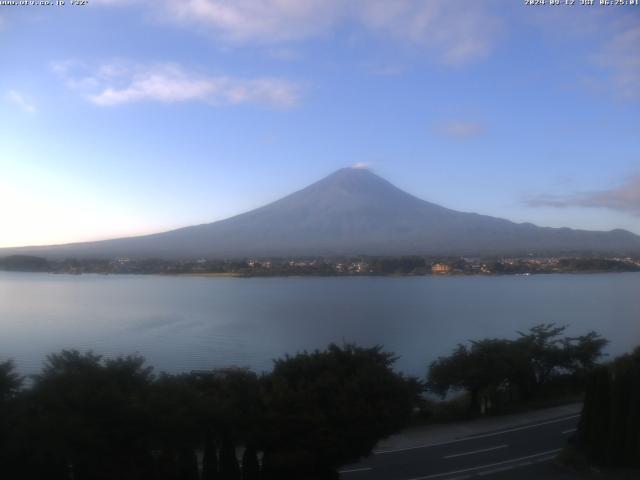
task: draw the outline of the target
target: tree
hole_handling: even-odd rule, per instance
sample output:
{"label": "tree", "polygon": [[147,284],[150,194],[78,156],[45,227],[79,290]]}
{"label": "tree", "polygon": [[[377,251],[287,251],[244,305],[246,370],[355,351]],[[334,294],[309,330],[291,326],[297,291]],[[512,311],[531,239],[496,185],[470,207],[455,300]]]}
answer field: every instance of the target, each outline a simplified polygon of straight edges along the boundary
{"label": "tree", "polygon": [[527,333],[519,332],[520,337],[517,342],[519,346],[528,356],[530,366],[533,372],[536,386],[544,385],[556,369],[568,367],[570,363],[570,359],[567,351],[563,346],[563,340],[559,337],[566,331],[567,326],[556,327],[552,322],[548,324],[540,324],[533,327]]}
{"label": "tree", "polygon": [[518,332],[520,336],[516,340],[500,339],[487,339],[470,342],[470,346],[459,344],[450,356],[440,357],[429,366],[427,386],[431,391],[444,397],[450,390],[462,390],[470,393],[470,411],[480,411],[483,399],[495,404],[497,397],[504,393],[509,400],[516,398],[528,399],[536,395],[552,381],[567,375],[578,381],[583,381],[587,371],[592,370],[602,356],[602,351],[608,342],[593,331],[581,337],[561,337],[567,327],[557,327],[553,324],[543,324],[532,327],[527,333]]}
{"label": "tree", "polygon": [[17,424],[16,420],[17,414],[20,410],[20,404],[16,401],[22,385],[23,379],[15,371],[15,366],[12,360],[8,360],[0,363],[0,466],[2,469],[2,475],[18,477],[20,470],[20,462],[17,458],[19,450],[18,445],[18,438],[22,436],[22,432],[21,425]]}
{"label": "tree", "polygon": [[257,456],[257,452],[255,446],[250,443],[246,447],[243,453],[242,462],[242,480],[260,480],[260,468]]}
{"label": "tree", "polygon": [[219,478],[218,473],[218,461],[215,443],[214,442],[212,433],[208,430],[205,434],[203,457],[203,465],[202,480],[215,480]]}
{"label": "tree", "polygon": [[325,351],[304,352],[275,361],[273,372],[264,378],[264,397],[267,419],[262,445],[264,451],[263,466],[263,478],[293,479],[336,478],[336,468],[368,454],[379,440],[402,428],[409,419],[421,388],[417,380],[405,377],[391,370],[396,357],[378,347],[362,348],[351,345],[338,346],[332,343]]}
{"label": "tree", "polygon": [[626,467],[640,467],[640,412],[637,407],[640,403],[640,346],[631,354],[623,355],[610,364],[596,368],[588,375],[588,386],[577,434],[577,444],[591,463],[601,466]]}
{"label": "tree", "polygon": [[236,449],[231,434],[227,431],[223,437],[222,445],[220,451],[220,478],[223,480],[240,480],[240,469],[236,455]]}
{"label": "tree", "polygon": [[520,337],[517,341],[519,348],[526,352],[533,375],[533,382],[532,389],[529,393],[533,396],[552,379],[562,374],[568,374],[579,380],[584,381],[586,373],[595,367],[598,361],[603,355],[602,351],[609,342],[594,331],[590,331],[585,335],[577,337],[561,337],[568,326],[557,327],[554,323],[536,325],[526,333],[518,332]]}
{"label": "tree", "polygon": [[150,392],[147,402],[148,413],[154,420],[150,428],[151,448],[159,453],[159,457],[163,464],[158,469],[166,471],[176,471],[175,475],[179,478],[190,475],[194,452],[203,444],[206,425],[202,425],[203,417],[202,403],[199,392],[194,388],[191,376],[187,374],[172,375],[162,372],[150,387]]}
{"label": "tree", "polygon": [[568,370],[575,374],[583,376],[597,365],[598,360],[603,357],[603,350],[610,341],[603,338],[595,331],[591,331],[584,335],[578,337],[563,339],[563,347],[567,354],[567,362],[566,366]]}
{"label": "tree", "polygon": [[606,464],[607,444],[609,436],[609,426],[610,422],[609,415],[611,399],[610,395],[611,385],[610,373],[606,367],[600,367],[593,370],[590,374],[588,378],[585,395],[585,400],[578,429],[582,441],[588,448],[587,454],[590,459],[598,464]]}
{"label": "tree", "polygon": [[179,465],[179,472],[180,480],[198,480],[199,477],[198,472],[198,464],[196,454],[194,449],[185,446],[180,450],[178,455]]}
{"label": "tree", "polygon": [[[30,397],[33,415],[30,434],[33,452],[55,464],[69,465],[76,479],[110,478],[136,474],[142,476],[150,464],[149,451],[147,443],[151,422],[146,410],[146,398],[151,380],[151,369],[145,366],[142,357],[122,357],[112,361],[106,361],[91,352],[66,351],[48,356],[41,374],[35,377]],[[29,462],[26,467],[37,468],[38,462]]]}
{"label": "tree", "polygon": [[264,413],[264,407],[261,394],[259,378],[255,373],[243,368],[226,368],[193,374],[188,377],[191,387],[197,394],[200,422],[211,432],[232,432],[234,437],[243,442],[253,442],[257,433],[261,430]]}
{"label": "tree", "polygon": [[15,372],[15,365],[12,360],[8,360],[0,363],[0,404],[1,404],[13,398],[19,392],[24,379]]}
{"label": "tree", "polygon": [[45,272],[50,270],[50,263],[44,258],[27,255],[12,255],[0,259],[0,270],[36,272]]}
{"label": "tree", "polygon": [[511,341],[498,339],[487,339],[479,341],[472,341],[470,347],[460,344],[449,357],[441,357],[432,363],[429,369],[428,384],[429,389],[443,397],[451,390],[466,390],[470,395],[470,411],[477,411],[481,410],[481,396],[495,403],[496,394],[500,390],[508,390],[516,386],[523,386],[528,375],[526,357]]}

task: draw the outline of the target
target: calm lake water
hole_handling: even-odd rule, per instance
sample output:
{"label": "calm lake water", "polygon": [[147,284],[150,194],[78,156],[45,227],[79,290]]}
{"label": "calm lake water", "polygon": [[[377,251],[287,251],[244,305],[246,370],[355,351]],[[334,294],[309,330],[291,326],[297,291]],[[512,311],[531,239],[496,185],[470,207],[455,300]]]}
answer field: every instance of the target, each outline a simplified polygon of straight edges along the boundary
{"label": "calm lake water", "polygon": [[545,321],[571,325],[568,332],[577,336],[595,328],[611,341],[609,353],[620,354],[640,343],[640,274],[558,275],[486,277],[229,278],[98,275],[78,276],[0,272],[0,359],[12,357],[23,374],[38,372],[45,355],[63,348],[90,349],[107,356],[140,352],[157,369],[174,372],[234,365],[247,366],[260,371],[270,369],[273,358],[305,349],[321,348],[332,342],[355,342],[364,346],[379,344],[401,356],[396,366],[409,374],[424,375],[428,363],[439,355],[448,354],[458,342],[485,337],[516,337],[516,332]]}

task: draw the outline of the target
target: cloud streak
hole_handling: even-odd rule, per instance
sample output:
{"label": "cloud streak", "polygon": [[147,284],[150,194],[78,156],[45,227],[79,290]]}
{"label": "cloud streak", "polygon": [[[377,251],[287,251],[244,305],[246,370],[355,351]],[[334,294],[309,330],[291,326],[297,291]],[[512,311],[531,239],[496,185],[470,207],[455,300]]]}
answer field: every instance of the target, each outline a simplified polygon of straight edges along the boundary
{"label": "cloud streak", "polygon": [[620,184],[610,189],[586,192],[582,192],[566,196],[554,195],[544,195],[531,198],[526,200],[525,204],[532,207],[551,207],[560,208],[575,207],[604,208],[627,213],[640,217],[640,175],[633,175]]}
{"label": "cloud streak", "polygon": [[640,25],[634,25],[626,28],[612,36],[611,40],[604,46],[602,51],[596,58],[596,62],[604,68],[609,70],[617,92],[620,97],[626,99],[640,99],[640,91],[638,87],[640,84],[640,49],[637,48],[640,43]]}
{"label": "cloud streak", "polygon": [[442,125],[437,129],[441,134],[451,138],[462,140],[470,139],[481,135],[485,132],[485,128],[482,124],[475,122],[460,120],[458,121],[453,121]]}
{"label": "cloud streak", "polygon": [[158,14],[161,20],[188,26],[197,25],[214,31],[232,43],[248,43],[253,42],[275,44],[309,38],[323,33],[333,25],[344,12],[343,2],[336,0],[309,0],[303,1],[287,0],[187,0],[182,2],[162,1],[162,9]]}
{"label": "cloud streak", "polygon": [[252,78],[239,78],[228,76],[215,76],[193,73],[176,64],[168,63],[148,65],[130,64],[123,62],[106,63],[91,69],[70,61],[54,64],[53,69],[65,82],[70,89],[81,92],[92,103],[103,108],[138,102],[156,102],[167,103],[190,102],[203,102],[213,106],[251,104],[258,104],[281,108],[292,107],[298,103],[301,91],[301,86],[283,79],[266,77]]}
{"label": "cloud streak", "polygon": [[597,92],[607,92],[613,96],[623,100],[640,100],[640,92],[637,87],[640,80],[640,50],[636,47],[640,42],[640,26],[637,21],[636,12],[626,12],[626,9],[587,9],[578,10],[572,9],[553,9],[535,12],[531,20],[535,26],[558,39],[584,42],[590,46],[584,60],[587,67],[580,76],[580,81],[591,90]]}
{"label": "cloud streak", "polygon": [[195,28],[218,37],[233,45],[249,45],[271,46],[303,41],[329,34],[346,25],[356,26],[366,33],[413,46],[447,65],[460,66],[483,58],[490,54],[497,43],[500,31],[501,21],[499,16],[491,13],[491,9],[473,4],[465,5],[464,9],[454,2],[429,2],[422,0],[304,0],[188,0],[177,2],[170,0],[133,0],[129,1],[104,0],[98,2],[108,6],[143,5],[154,19],[162,23],[175,24],[191,29]]}
{"label": "cloud streak", "polygon": [[34,103],[24,95],[14,90],[9,90],[5,95],[5,99],[10,103],[17,107],[26,113],[31,114],[36,113],[37,109]]}
{"label": "cloud streak", "polygon": [[463,10],[454,2],[428,2],[420,0],[390,1],[384,0],[362,1],[354,19],[371,30],[383,33],[427,51],[438,58],[441,62],[451,66],[460,66],[487,57],[495,47],[501,29],[499,17],[491,14],[491,9],[485,6],[479,7],[474,4],[466,4]]}

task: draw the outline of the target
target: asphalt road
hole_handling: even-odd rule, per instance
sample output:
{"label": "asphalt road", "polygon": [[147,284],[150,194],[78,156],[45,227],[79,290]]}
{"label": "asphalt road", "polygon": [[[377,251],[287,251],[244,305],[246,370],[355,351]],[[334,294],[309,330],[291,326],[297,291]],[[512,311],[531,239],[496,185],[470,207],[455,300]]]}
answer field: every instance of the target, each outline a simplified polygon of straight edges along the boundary
{"label": "asphalt road", "polygon": [[340,472],[342,480],[461,480],[474,477],[489,479],[503,479],[516,478],[520,480],[531,478],[550,478],[543,472],[550,467],[541,464],[549,463],[558,453],[576,427],[580,415],[570,415],[506,429],[484,433],[441,443],[413,446],[394,450],[378,451],[361,462],[344,468]]}

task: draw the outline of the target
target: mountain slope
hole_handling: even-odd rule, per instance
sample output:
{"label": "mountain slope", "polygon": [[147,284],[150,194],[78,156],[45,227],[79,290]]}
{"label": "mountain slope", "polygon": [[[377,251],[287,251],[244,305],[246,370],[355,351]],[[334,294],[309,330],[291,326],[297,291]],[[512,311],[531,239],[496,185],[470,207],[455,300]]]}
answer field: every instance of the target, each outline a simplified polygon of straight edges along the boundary
{"label": "mountain slope", "polygon": [[398,255],[417,254],[440,255],[522,254],[531,252],[568,253],[640,253],[640,237],[623,230],[604,232],[538,227],[531,224],[518,224],[498,218],[454,211],[414,197],[366,169],[345,168],[303,189],[265,206],[221,221],[146,236],[55,246],[0,250],[0,256],[18,253],[26,253],[54,258],[70,257],[191,258],[236,258],[253,256],[358,255]]}

